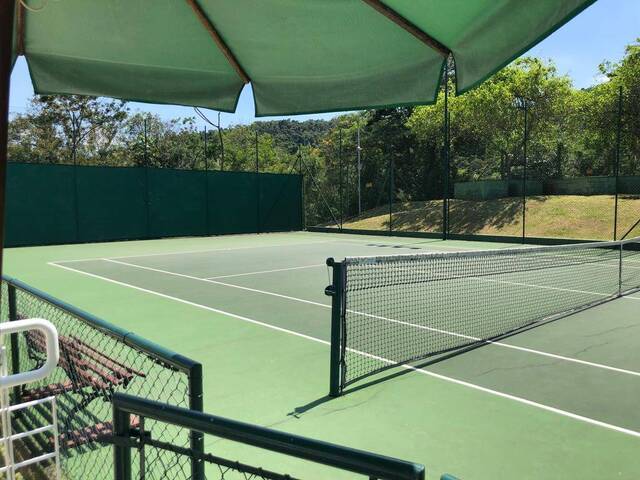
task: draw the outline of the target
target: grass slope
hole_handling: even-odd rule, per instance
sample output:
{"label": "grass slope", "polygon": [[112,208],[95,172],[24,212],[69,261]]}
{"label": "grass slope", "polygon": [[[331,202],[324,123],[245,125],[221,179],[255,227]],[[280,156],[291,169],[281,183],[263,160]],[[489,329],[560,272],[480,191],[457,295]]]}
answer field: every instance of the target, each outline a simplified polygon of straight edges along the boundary
{"label": "grass slope", "polygon": [[[608,195],[580,196],[573,195],[543,196],[528,197],[526,204],[526,236],[583,239],[611,239],[613,235],[615,197]],[[522,199],[512,197],[480,201],[454,200],[450,202],[450,233],[520,236],[522,232]],[[391,221],[388,206],[380,207],[365,212],[361,215],[344,223],[344,228],[376,230],[389,230],[390,222],[394,231],[439,232],[442,227],[442,200],[394,203]],[[640,196],[620,196],[618,212],[618,237],[625,234],[640,218]],[[640,225],[636,225],[627,237],[640,236]]]}

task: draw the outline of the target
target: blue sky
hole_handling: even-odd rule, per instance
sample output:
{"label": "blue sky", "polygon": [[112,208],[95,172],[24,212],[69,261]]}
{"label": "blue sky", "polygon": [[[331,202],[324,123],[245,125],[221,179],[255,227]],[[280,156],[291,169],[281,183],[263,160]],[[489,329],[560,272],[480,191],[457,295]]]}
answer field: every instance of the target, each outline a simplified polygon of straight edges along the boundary
{"label": "blue sky", "polygon": [[[623,56],[625,46],[640,37],[640,0],[600,0],[577,17],[531,50],[526,54],[553,60],[556,64],[560,73],[569,75],[577,87],[586,87],[598,81],[598,65],[604,60],[617,61]],[[10,104],[10,111],[15,114],[24,112],[33,93],[25,61],[21,58],[16,65],[12,77]],[[250,123],[255,120],[253,113],[254,109],[251,91],[247,86],[241,96],[236,114],[222,114],[222,121],[224,126],[242,123]],[[192,108],[134,103],[130,103],[130,109],[155,113],[166,119],[182,116],[196,116]],[[289,118],[301,120],[312,118],[330,118],[336,114],[298,116]],[[215,121],[217,112],[206,111],[210,118]]]}

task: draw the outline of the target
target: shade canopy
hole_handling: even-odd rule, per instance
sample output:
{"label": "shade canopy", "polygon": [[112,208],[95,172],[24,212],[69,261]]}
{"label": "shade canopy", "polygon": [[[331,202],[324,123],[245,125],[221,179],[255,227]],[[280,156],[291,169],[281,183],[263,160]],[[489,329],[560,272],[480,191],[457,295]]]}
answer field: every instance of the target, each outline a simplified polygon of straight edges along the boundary
{"label": "shade canopy", "polygon": [[459,94],[475,86],[575,16],[596,0],[163,0],[119,0],[99,1],[77,0],[23,0],[16,12],[14,55],[25,54],[36,94],[84,94],[147,102],[198,106],[233,112],[243,87],[251,82],[257,116],[309,113],[428,103],[434,102],[446,59],[451,54],[455,60],[457,88]]}

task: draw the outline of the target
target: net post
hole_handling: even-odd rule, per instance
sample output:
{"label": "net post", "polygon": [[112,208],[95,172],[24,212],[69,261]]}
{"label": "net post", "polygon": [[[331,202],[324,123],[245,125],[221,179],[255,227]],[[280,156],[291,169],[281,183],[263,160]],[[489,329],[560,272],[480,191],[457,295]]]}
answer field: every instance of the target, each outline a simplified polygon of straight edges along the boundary
{"label": "net post", "polygon": [[340,262],[336,262],[333,258],[329,258],[326,262],[327,266],[333,268],[332,284],[325,289],[325,295],[332,297],[331,320],[330,368],[330,396],[335,397],[340,396],[342,392],[343,338],[342,331],[342,326],[344,298],[344,263]]}
{"label": "net post", "polygon": [[623,256],[624,242],[621,241],[619,244],[619,257],[618,280],[618,297],[622,296],[623,286],[623,282],[622,278],[623,272]]}
{"label": "net post", "polygon": [[114,441],[114,466],[114,480],[132,480],[131,461],[131,447],[122,442],[118,442],[117,439],[125,440],[129,439],[131,425],[130,424],[130,417],[129,413],[122,410],[119,406],[113,403],[113,425]]}
{"label": "net post", "polygon": [[[7,281],[8,318],[10,322],[18,320],[16,293],[16,287]],[[19,340],[18,333],[12,333],[10,337],[11,353],[11,374],[15,374],[19,373],[19,364],[20,360],[19,353]],[[13,391],[14,399],[16,403],[21,403],[21,390],[20,386],[14,386]]]}
{"label": "net post", "polygon": [[[203,384],[202,365],[199,363],[194,363],[189,372],[189,410],[203,412]],[[204,452],[204,437],[203,433],[193,430],[189,432],[190,443],[190,447],[192,451],[203,454]],[[194,480],[205,480],[205,467],[202,458],[191,458],[191,478]]]}

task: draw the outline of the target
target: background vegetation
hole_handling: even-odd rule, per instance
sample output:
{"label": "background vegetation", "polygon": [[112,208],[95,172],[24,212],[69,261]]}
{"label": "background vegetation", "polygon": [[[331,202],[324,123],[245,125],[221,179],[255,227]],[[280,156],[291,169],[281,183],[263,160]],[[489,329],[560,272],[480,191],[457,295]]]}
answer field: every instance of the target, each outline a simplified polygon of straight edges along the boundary
{"label": "background vegetation", "polygon": [[559,74],[552,61],[524,57],[503,69],[481,86],[459,97],[454,94],[455,69],[449,65],[449,85],[443,85],[436,105],[365,111],[343,115],[328,121],[263,121],[225,128],[220,136],[214,128],[205,133],[196,127],[195,117],[164,121],[157,116],[131,111],[126,102],[74,96],[34,97],[27,113],[12,117],[10,124],[9,158],[15,162],[73,163],[80,165],[149,166],[185,169],[215,169],[272,172],[303,172],[306,176],[307,224],[339,222],[340,210],[347,218],[358,215],[356,151],[360,133],[362,212],[377,208],[390,201],[405,205],[443,198],[444,90],[449,88],[451,195],[454,183],[487,179],[519,179],[524,174],[524,104],[528,109],[527,178],[535,179],[615,175],[617,145],[620,144],[620,175],[640,175],[640,43],[629,45],[620,63],[602,62],[599,71],[601,82],[587,89],[575,89],[569,77]]}

